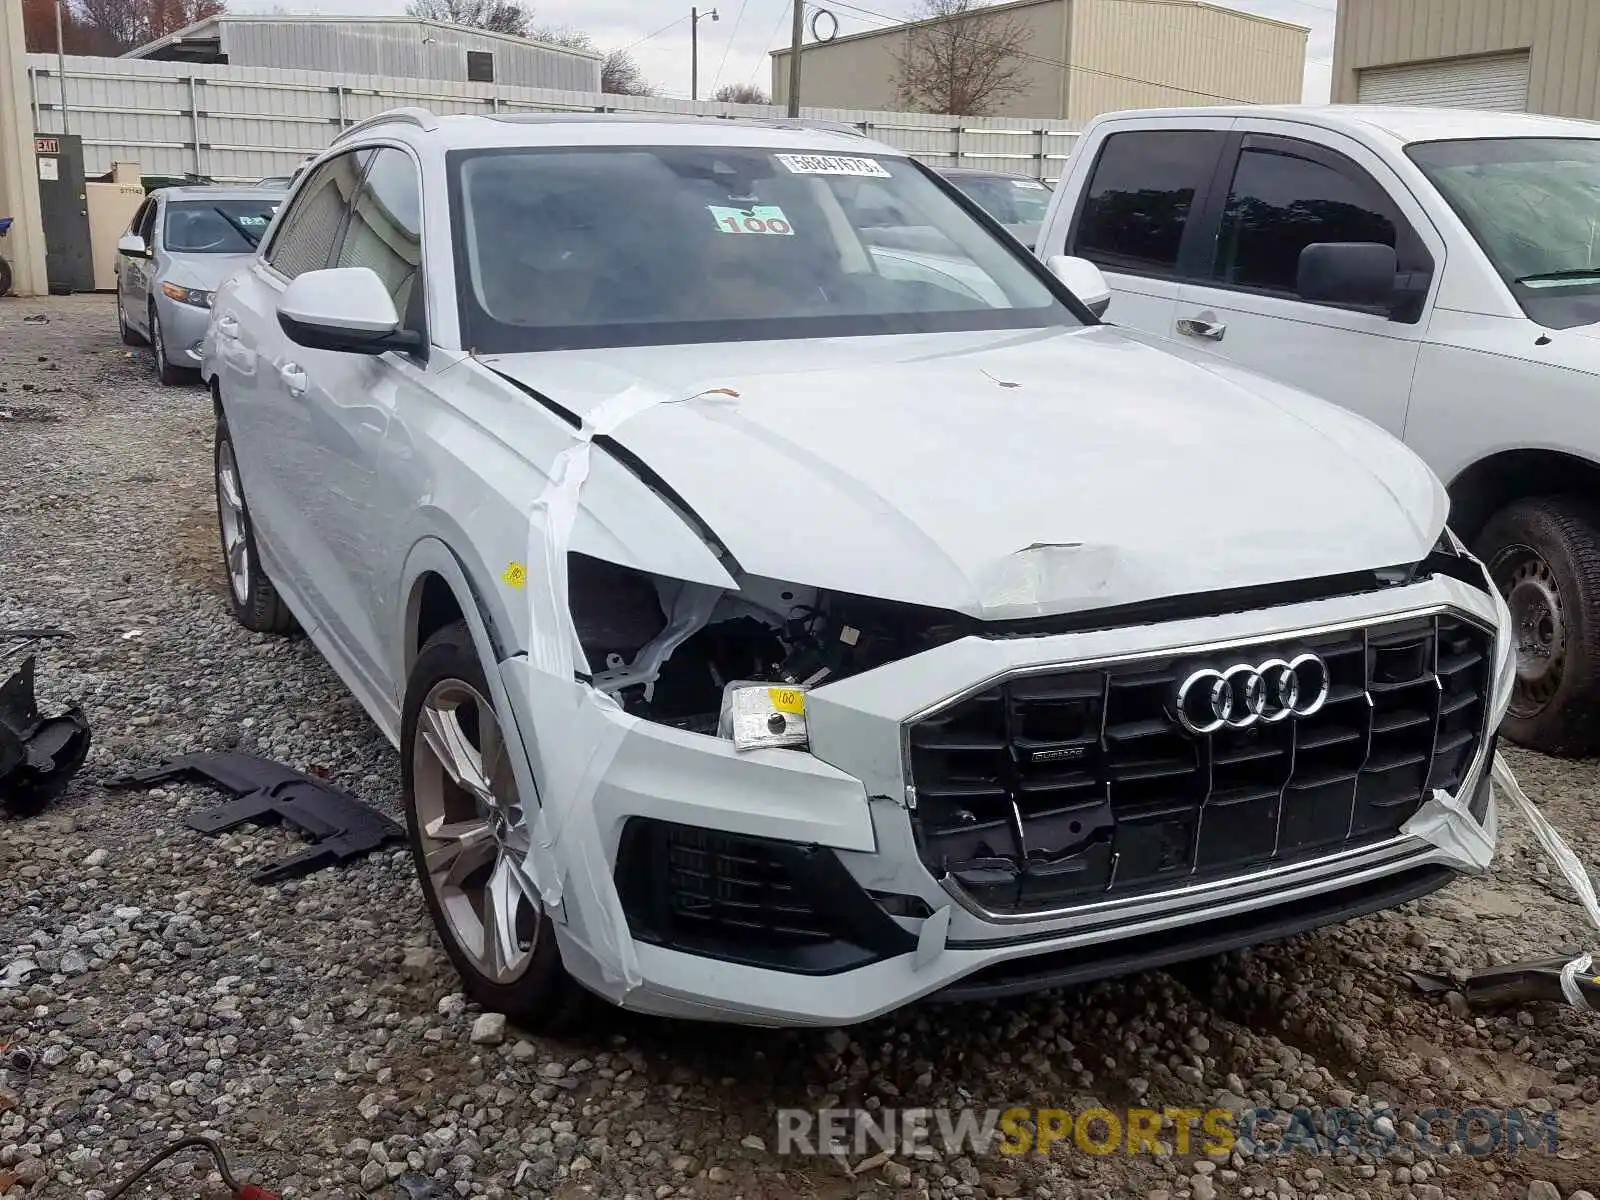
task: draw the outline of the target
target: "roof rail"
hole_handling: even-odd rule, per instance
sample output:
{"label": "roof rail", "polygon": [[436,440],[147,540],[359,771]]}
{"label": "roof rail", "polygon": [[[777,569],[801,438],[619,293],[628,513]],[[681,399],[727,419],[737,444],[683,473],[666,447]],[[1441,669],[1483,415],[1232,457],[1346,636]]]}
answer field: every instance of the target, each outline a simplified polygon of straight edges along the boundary
{"label": "roof rail", "polygon": [[869,136],[858,124],[848,122],[806,117],[784,117],[750,116],[736,114],[722,118],[731,120],[777,128],[796,128],[835,133],[865,138]]}
{"label": "roof rail", "polygon": [[416,106],[403,106],[390,109],[357,122],[345,129],[333,140],[333,145],[358,132],[374,126],[399,122],[413,125],[424,131],[432,131],[438,129],[438,118],[428,109]]}

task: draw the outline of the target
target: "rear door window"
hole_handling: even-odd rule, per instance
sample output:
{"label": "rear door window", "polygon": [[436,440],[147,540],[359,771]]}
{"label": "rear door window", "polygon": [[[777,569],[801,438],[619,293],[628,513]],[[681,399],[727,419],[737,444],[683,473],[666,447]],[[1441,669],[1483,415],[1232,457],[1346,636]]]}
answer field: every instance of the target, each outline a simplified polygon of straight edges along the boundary
{"label": "rear door window", "polygon": [[1069,241],[1067,253],[1085,258],[1111,271],[1160,276],[1176,276],[1185,235],[1210,184],[1227,135],[1221,131],[1184,129],[1114,133],[1103,144],[1089,181]]}

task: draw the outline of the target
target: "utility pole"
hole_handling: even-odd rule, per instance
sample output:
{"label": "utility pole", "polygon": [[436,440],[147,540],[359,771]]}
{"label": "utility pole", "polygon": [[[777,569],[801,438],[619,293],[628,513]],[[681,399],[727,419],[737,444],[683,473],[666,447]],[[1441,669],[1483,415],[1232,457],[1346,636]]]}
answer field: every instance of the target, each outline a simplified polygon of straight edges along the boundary
{"label": "utility pole", "polygon": [[63,0],[55,0],[55,27],[57,46],[58,68],[58,83],[60,99],[62,130],[64,135],[70,132],[66,93],[67,89],[64,60],[63,13]]}
{"label": "utility pole", "polygon": [[713,9],[708,13],[701,13],[697,8],[691,7],[691,100],[697,103],[699,98],[698,85],[698,22],[708,15],[713,22],[719,21],[717,10]]}
{"label": "utility pole", "polygon": [[787,105],[787,115],[791,118],[799,117],[801,73],[801,52],[804,30],[804,0],[792,0],[793,18],[792,22]]}

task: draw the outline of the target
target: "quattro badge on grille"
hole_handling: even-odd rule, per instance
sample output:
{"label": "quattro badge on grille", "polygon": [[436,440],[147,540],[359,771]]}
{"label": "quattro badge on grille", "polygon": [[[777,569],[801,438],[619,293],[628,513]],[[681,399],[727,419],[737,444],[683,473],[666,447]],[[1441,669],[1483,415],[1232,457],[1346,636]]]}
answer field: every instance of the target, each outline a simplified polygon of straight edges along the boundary
{"label": "quattro badge on grille", "polygon": [[1319,656],[1308,651],[1291,659],[1275,658],[1256,664],[1240,662],[1222,669],[1205,667],[1189,674],[1178,687],[1173,709],[1181,726],[1193,735],[1206,735],[1225,727],[1242,730],[1258,723],[1273,724],[1295,717],[1307,717],[1320,710],[1328,698],[1330,683],[1327,667]]}

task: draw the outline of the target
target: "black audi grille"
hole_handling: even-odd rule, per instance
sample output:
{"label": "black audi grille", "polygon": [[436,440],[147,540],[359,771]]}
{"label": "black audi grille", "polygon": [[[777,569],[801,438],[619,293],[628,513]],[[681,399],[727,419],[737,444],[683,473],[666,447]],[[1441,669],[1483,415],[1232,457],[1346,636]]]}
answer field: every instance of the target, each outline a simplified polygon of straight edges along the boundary
{"label": "black audi grille", "polygon": [[[1243,867],[1299,861],[1392,837],[1435,788],[1456,789],[1483,741],[1492,635],[1466,620],[1443,614],[1276,643],[1095,669],[1020,677],[989,689],[909,727],[910,770],[915,791],[913,823],[923,861],[938,878],[950,874],[990,912],[1027,912],[1091,898],[1114,898],[1234,873]],[[1196,670],[1294,657],[1313,652],[1326,664],[1330,694],[1314,715],[1201,735],[1188,734],[1173,715],[1178,685]]]}

